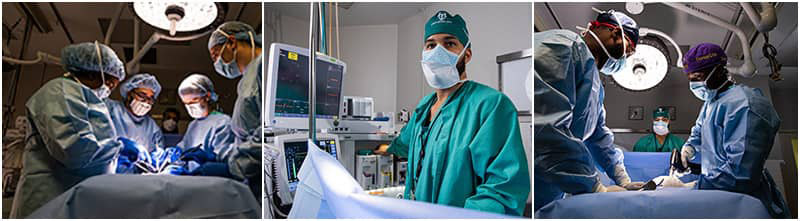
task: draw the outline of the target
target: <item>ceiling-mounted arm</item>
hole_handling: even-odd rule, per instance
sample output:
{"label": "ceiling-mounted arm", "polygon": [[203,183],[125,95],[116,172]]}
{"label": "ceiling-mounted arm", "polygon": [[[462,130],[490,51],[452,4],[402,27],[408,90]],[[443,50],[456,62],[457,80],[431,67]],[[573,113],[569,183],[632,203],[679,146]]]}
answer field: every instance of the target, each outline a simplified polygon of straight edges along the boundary
{"label": "ceiling-mounted arm", "polygon": [[678,55],[676,65],[679,68],[683,68],[682,59],[682,52],[677,43],[668,35],[660,31],[643,27],[640,27],[640,36],[645,36],[649,34],[653,34],[667,40],[668,41],[673,45]]}
{"label": "ceiling-mounted arm", "polygon": [[740,75],[746,77],[752,77],[755,73],[755,66],[753,62],[751,53],[746,36],[743,31],[734,25],[727,22],[700,9],[681,3],[665,2],[664,4],[671,7],[707,21],[714,24],[729,30],[733,32],[738,38],[744,54],[744,62],[741,66],[737,67],[729,65],[727,66],[727,70],[731,73]]}
{"label": "ceiling-mounted arm", "polygon": [[111,36],[112,35],[119,20],[121,16],[126,3],[124,2],[120,2],[116,11],[116,15],[111,21],[109,25],[105,35],[104,44],[108,46],[110,44]]}
{"label": "ceiling-mounted arm", "polygon": [[59,65],[61,60],[60,58],[49,54],[44,52],[39,51],[38,53],[37,51],[37,58],[33,60],[22,60],[14,58],[3,56],[3,61],[5,61],[11,63],[19,64],[24,65],[29,65],[36,64],[41,62]]}
{"label": "ceiling-mounted arm", "polygon": [[173,41],[190,41],[199,38],[212,32],[214,30],[208,30],[205,32],[193,35],[182,37],[170,36],[157,32],[153,33],[149,39],[142,47],[133,57],[126,65],[126,71],[130,74],[139,72],[138,67],[139,62],[149,49],[160,40],[163,39]]}
{"label": "ceiling-mounted arm", "polygon": [[762,11],[759,15],[752,6],[752,3],[740,2],[740,4],[743,8],[747,15],[758,31],[762,33],[766,33],[772,30],[777,24],[777,19],[774,4],[767,2],[762,2],[761,5]]}

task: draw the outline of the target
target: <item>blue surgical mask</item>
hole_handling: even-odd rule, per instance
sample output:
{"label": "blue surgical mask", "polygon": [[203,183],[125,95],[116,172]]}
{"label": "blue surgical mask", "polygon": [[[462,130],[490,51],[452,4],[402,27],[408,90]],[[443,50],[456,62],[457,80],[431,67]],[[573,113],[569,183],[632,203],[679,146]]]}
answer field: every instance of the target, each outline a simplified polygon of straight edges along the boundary
{"label": "blue surgical mask", "polygon": [[[716,66],[707,76],[703,81],[689,81],[690,89],[695,96],[701,100],[706,101],[710,99],[710,97],[714,96],[716,91],[726,83],[722,83],[719,87],[713,89],[708,87],[707,82],[720,66]],[[728,80],[730,82],[730,76]]]}
{"label": "blue surgical mask", "polygon": [[659,121],[654,121],[653,124],[653,132],[659,135],[665,135],[669,133],[668,124],[667,122]]}
{"label": "blue surgical mask", "polygon": [[458,83],[461,82],[459,73],[456,66],[460,57],[464,54],[470,43],[469,41],[458,55],[445,49],[441,45],[437,45],[434,49],[422,52],[422,58],[421,63],[423,71],[427,81],[432,88],[441,89],[449,88]]}
{"label": "blue surgical mask", "polygon": [[606,75],[612,75],[622,70],[626,65],[627,58],[624,54],[626,50],[626,44],[627,44],[625,40],[624,31],[622,32],[623,38],[623,53],[622,58],[616,58],[612,57],[600,40],[593,31],[587,29],[587,32],[591,34],[606,54],[608,58],[603,66],[600,70],[600,72]]}
{"label": "blue surgical mask", "polygon": [[235,49],[233,52],[233,57],[231,63],[225,63],[222,58],[222,54],[226,48],[227,44],[225,44],[221,50],[220,54],[214,64],[215,69],[217,73],[227,78],[232,79],[240,76],[243,74],[239,70],[237,62],[236,63],[237,52]]}

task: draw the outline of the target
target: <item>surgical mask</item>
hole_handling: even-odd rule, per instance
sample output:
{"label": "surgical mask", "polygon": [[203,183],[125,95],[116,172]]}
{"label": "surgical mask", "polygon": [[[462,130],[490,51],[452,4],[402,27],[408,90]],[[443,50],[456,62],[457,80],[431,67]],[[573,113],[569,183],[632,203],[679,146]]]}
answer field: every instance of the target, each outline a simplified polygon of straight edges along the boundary
{"label": "surgical mask", "polygon": [[710,78],[720,66],[716,66],[707,76],[703,81],[689,81],[690,89],[695,96],[699,99],[705,101],[709,99],[714,93],[717,90],[727,83],[727,81],[730,81],[730,77],[716,88],[712,89],[707,87],[708,83],[707,83]]}
{"label": "surgical mask", "polygon": [[153,105],[143,102],[139,101],[136,99],[132,99],[130,106],[131,110],[135,116],[142,116],[144,115],[151,110],[152,106]]}
{"label": "surgical mask", "polygon": [[623,45],[623,54],[621,58],[616,58],[612,57],[600,40],[593,31],[587,29],[587,32],[591,34],[606,54],[608,58],[603,66],[600,70],[600,72],[606,75],[612,75],[621,71],[626,65],[627,59],[625,55],[627,42],[625,39],[624,31],[622,31]]}
{"label": "surgical mask", "polygon": [[187,110],[187,111],[191,117],[196,119],[205,117],[206,109],[206,105],[203,104],[205,103],[197,102],[199,103],[190,104],[186,104],[185,106]]}
{"label": "surgical mask", "polygon": [[669,133],[668,124],[667,122],[659,121],[654,121],[653,124],[653,130],[657,135],[661,135],[661,136],[665,135]]}
{"label": "surgical mask", "polygon": [[162,122],[162,126],[168,131],[172,131],[176,129],[177,123],[175,120],[171,119],[167,119]]}
{"label": "surgical mask", "polygon": [[472,42],[468,42],[459,54],[455,54],[447,50],[439,44],[433,50],[423,51],[422,55],[423,59],[421,61],[423,72],[429,85],[434,88],[441,89],[449,88],[462,81],[460,79],[460,74],[457,69],[457,64],[459,60],[471,43]]}
{"label": "surgical mask", "polygon": [[100,100],[102,100],[106,98],[111,94],[111,90],[110,89],[105,83],[104,73],[102,63],[101,51],[97,41],[95,41],[95,45],[98,56],[98,66],[100,67],[101,77],[101,84],[100,88],[92,89],[92,91]]}
{"label": "surgical mask", "polygon": [[[228,43],[224,44],[219,56],[214,63],[215,71],[219,74],[227,78],[232,79],[236,78],[242,75],[242,73],[239,69],[236,60],[237,56],[237,52],[235,49],[233,52],[233,58],[231,63],[225,63],[222,58],[222,54],[226,48],[227,44]],[[250,38],[252,51],[251,49],[251,57],[255,58],[255,47],[252,32],[248,32]],[[220,30],[216,31],[227,37],[231,36]]]}

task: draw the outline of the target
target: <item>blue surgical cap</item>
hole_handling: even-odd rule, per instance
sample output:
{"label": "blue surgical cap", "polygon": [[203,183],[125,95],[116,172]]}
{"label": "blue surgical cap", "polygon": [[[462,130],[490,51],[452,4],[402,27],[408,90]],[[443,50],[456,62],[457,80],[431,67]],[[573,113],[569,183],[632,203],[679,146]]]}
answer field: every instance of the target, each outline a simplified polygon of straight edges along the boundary
{"label": "blue surgical cap", "polygon": [[207,93],[210,93],[210,97],[211,101],[217,101],[218,97],[214,90],[213,84],[211,80],[207,76],[200,74],[192,74],[183,80],[180,84],[178,90],[179,96],[182,97],[189,95],[203,96]]}
{"label": "blue surgical cap", "polygon": [[154,93],[154,98],[158,97],[161,90],[161,87],[157,80],[154,76],[147,73],[143,73],[141,74],[133,75],[130,79],[121,84],[120,88],[120,92],[123,99],[127,99],[128,92],[136,88],[146,88],[152,90]]}
{"label": "blue surgical cap", "polygon": [[610,11],[599,14],[596,19],[598,22],[609,23],[614,25],[621,26],[626,36],[632,40],[634,44],[638,44],[639,32],[639,27],[635,20],[630,17],[624,13],[611,10]]}
{"label": "blue surgical cap", "polygon": [[101,70],[106,74],[113,76],[122,81],[124,80],[126,75],[124,65],[111,48],[101,43],[97,43],[100,49],[102,61],[102,66],[98,60],[98,53],[94,42],[86,42],[84,43],[74,44],[64,47],[61,52],[61,60],[62,66],[65,71],[73,73],[90,72],[101,72]]}
{"label": "blue surgical cap", "polygon": [[236,21],[231,21],[223,24],[218,27],[211,35],[209,39],[208,46],[209,49],[217,45],[223,44],[228,41],[228,36],[232,37],[237,40],[245,42],[248,44],[250,44],[251,33],[252,35],[254,43],[257,47],[262,47],[262,41],[260,35],[257,34],[251,26],[245,23]]}

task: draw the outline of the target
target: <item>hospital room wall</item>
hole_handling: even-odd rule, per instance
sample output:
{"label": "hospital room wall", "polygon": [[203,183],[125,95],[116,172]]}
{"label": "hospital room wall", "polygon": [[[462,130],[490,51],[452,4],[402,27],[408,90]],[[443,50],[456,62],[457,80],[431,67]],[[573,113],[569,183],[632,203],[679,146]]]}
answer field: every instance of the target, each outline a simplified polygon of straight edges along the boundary
{"label": "hospital room wall", "polygon": [[531,48],[532,28],[532,22],[531,3],[435,3],[419,13],[400,22],[398,29],[398,52],[397,109],[407,108],[411,112],[422,97],[432,92],[432,88],[428,86],[424,79],[419,61],[421,57],[425,22],[436,12],[440,10],[446,10],[452,13],[459,14],[464,18],[468,26],[472,43],[472,59],[466,68],[468,79],[476,81],[498,89],[498,70],[496,60],[496,56],[512,52]]}

